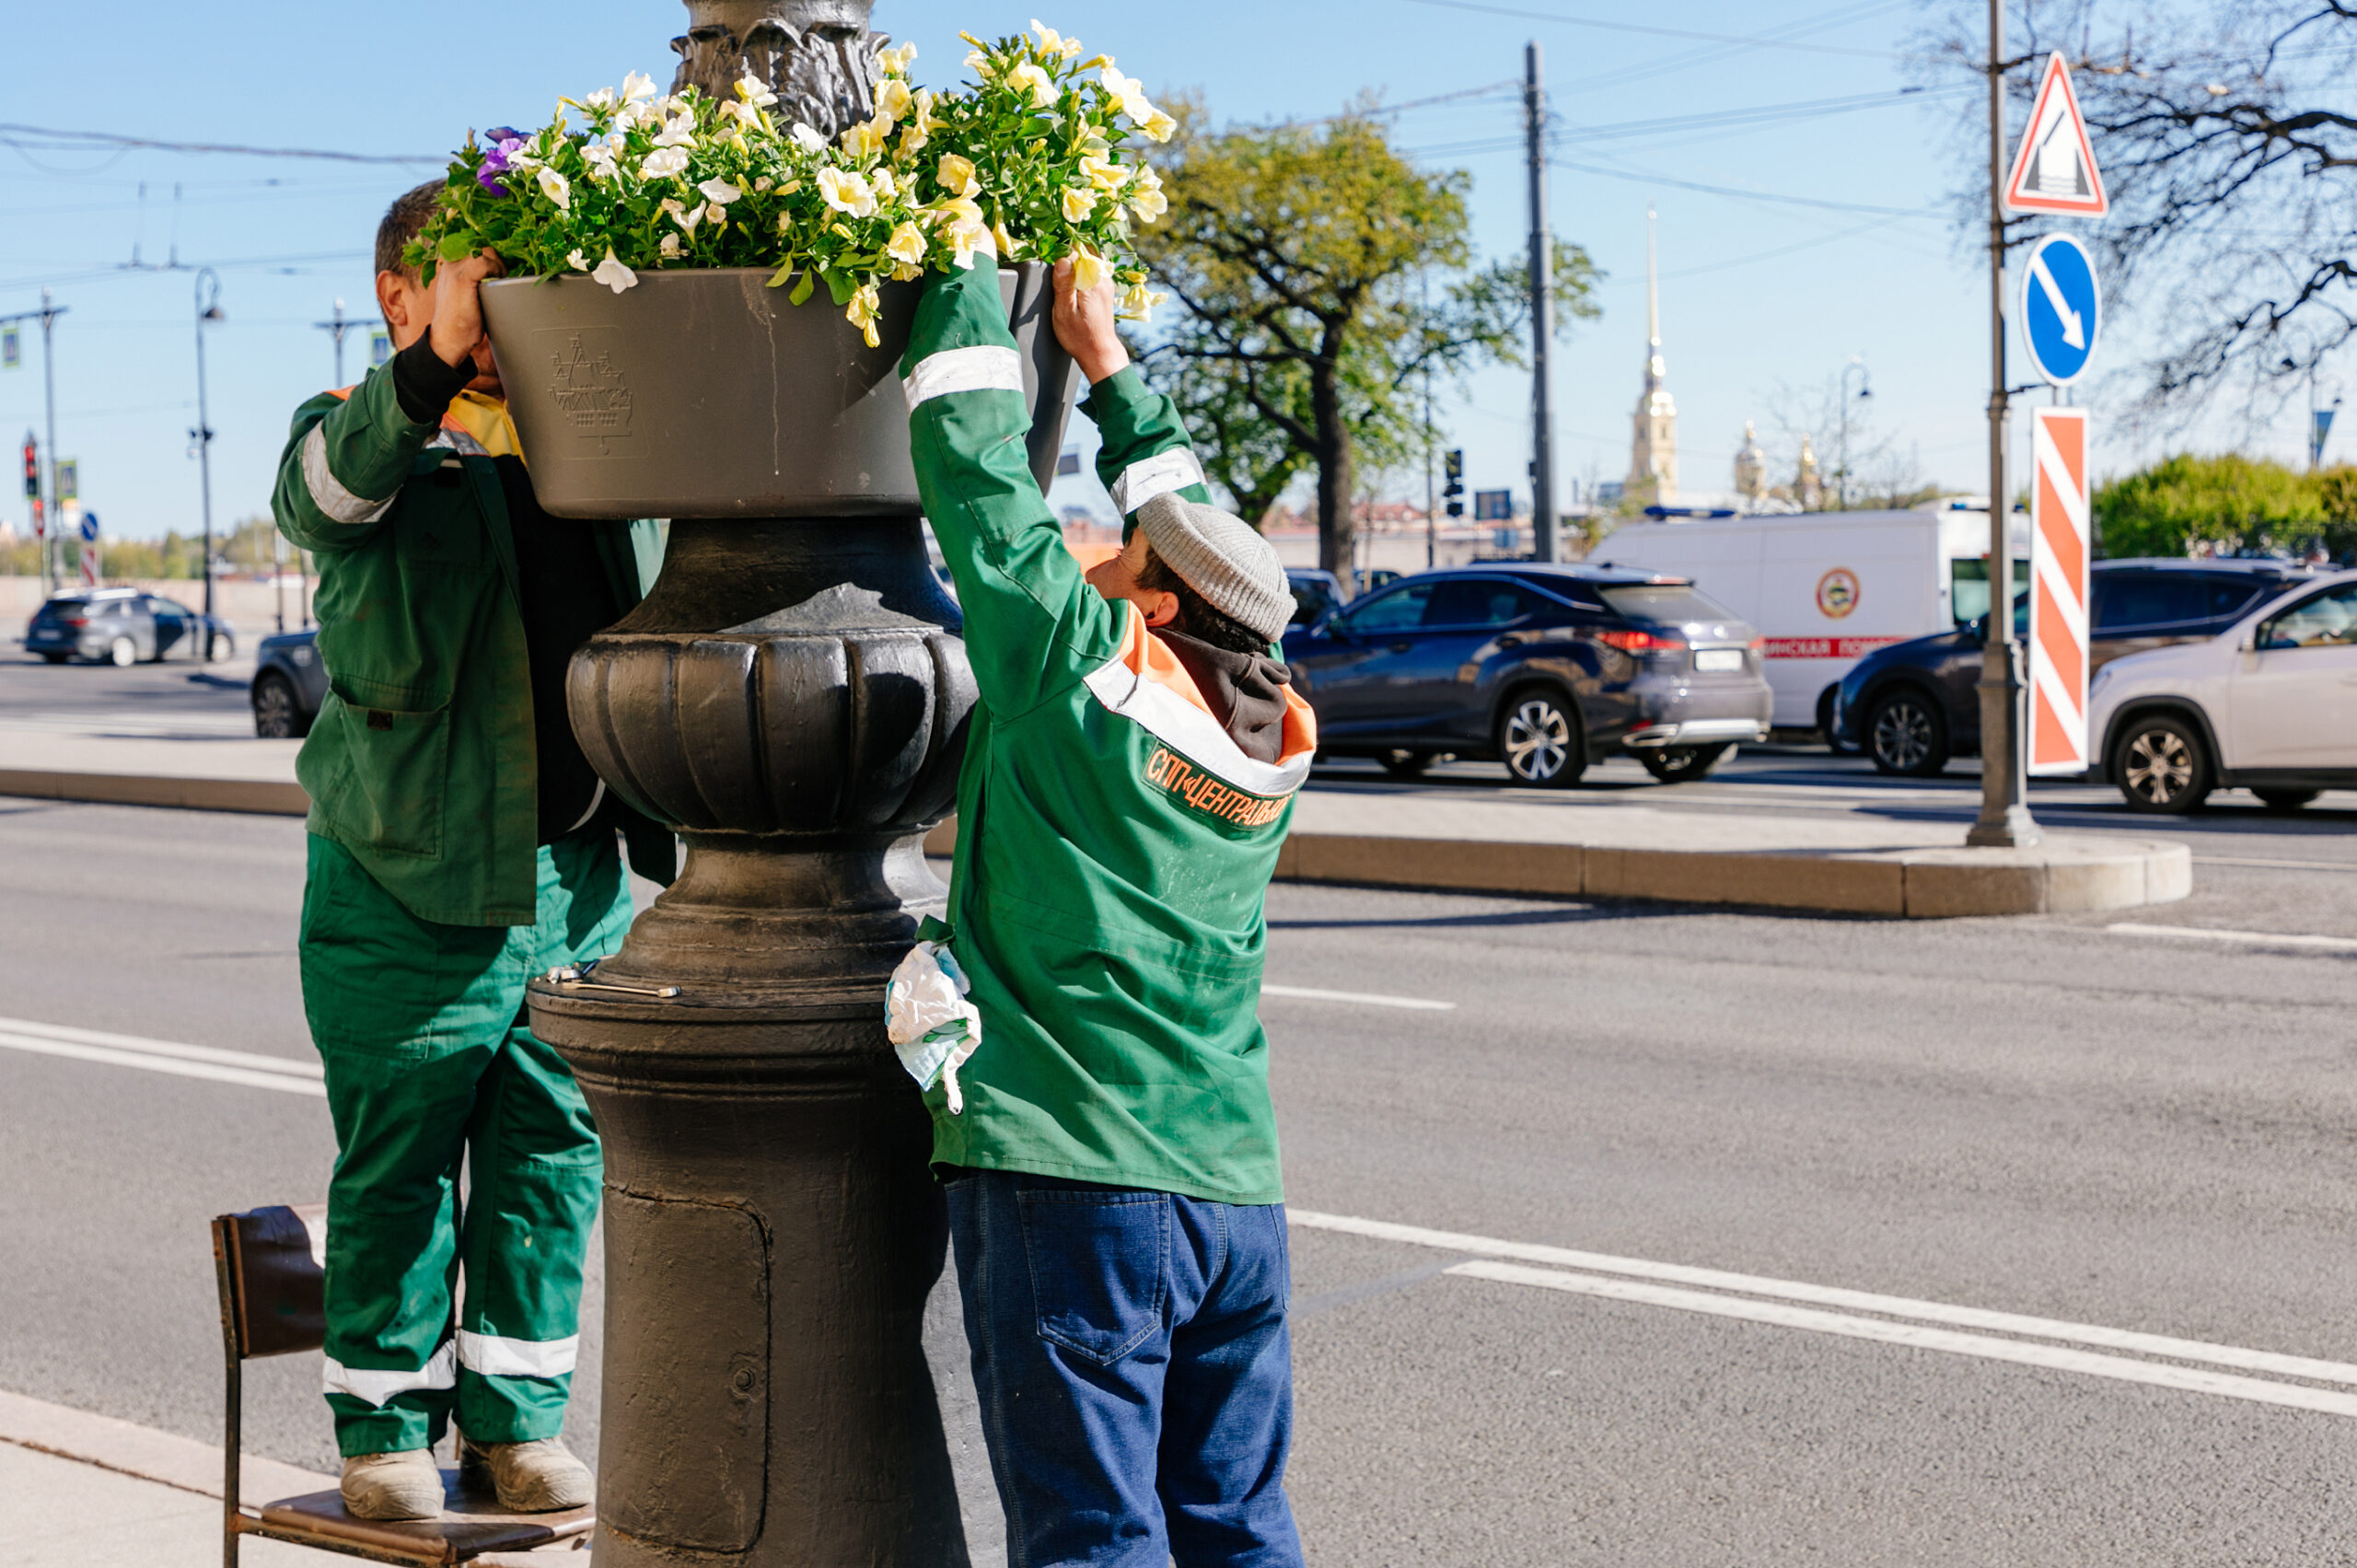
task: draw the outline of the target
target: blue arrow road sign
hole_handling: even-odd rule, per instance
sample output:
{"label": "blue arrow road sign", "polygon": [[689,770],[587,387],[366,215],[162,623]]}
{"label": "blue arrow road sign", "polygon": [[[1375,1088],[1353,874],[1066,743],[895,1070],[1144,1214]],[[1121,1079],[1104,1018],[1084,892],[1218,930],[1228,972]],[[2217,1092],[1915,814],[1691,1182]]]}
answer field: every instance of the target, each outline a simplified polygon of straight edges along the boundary
{"label": "blue arrow road sign", "polygon": [[80,520],[80,538],[86,541],[96,541],[99,536],[99,520],[94,513],[85,512]]}
{"label": "blue arrow road sign", "polygon": [[2034,370],[2044,380],[2058,387],[2079,379],[2089,363],[2099,334],[2100,291],[2088,253],[2073,237],[2056,233],[2038,240],[2024,264],[2020,316],[2024,341]]}

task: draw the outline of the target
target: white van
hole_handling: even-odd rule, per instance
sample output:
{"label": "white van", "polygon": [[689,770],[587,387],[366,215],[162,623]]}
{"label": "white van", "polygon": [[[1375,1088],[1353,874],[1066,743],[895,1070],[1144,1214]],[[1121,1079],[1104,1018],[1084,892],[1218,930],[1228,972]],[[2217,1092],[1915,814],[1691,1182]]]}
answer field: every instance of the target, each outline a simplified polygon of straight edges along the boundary
{"label": "white van", "polygon": [[[1980,617],[1988,609],[1988,517],[1980,504],[1951,504],[1932,509],[1648,517],[1619,528],[1590,552],[1590,563],[1643,568],[1684,576],[1754,626],[1762,637],[1777,728],[1829,730],[1836,687],[1857,659],[1885,645],[1945,631]],[[2014,583],[2026,582],[2027,518],[2016,513],[2012,528]]]}

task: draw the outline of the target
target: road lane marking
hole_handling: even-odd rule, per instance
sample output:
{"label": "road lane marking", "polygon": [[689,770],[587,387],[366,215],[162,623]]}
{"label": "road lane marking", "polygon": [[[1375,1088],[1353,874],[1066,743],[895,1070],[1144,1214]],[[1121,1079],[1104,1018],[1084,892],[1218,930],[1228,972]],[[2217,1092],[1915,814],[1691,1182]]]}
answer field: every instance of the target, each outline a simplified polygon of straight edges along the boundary
{"label": "road lane marking", "polygon": [[2357,1395],[2126,1357],[1786,1305],[1478,1260],[1450,1267],[1448,1274],[1541,1288],[2016,1364],[2345,1416],[2357,1416]]}
{"label": "road lane marking", "polygon": [[1264,982],[1261,987],[1261,994],[1298,999],[1306,999],[1417,1010],[1454,1010],[1457,1005],[1451,1002],[1376,993],[1364,993],[1282,985]]}
{"label": "road lane marking", "polygon": [[1288,1210],[1291,1225],[1485,1257],[1553,1265],[1874,1313],[1956,1327],[2021,1335],[2282,1376],[2357,1386],[2357,1365],[2131,1330],[1727,1272],[1608,1255],[1303,1210]]}
{"label": "road lane marking", "polygon": [[2357,872],[2357,862],[2338,862],[2251,858],[2200,855],[2191,856],[2194,864],[2251,867]]}
{"label": "road lane marking", "polygon": [[2116,922],[2104,927],[2107,932],[2124,935],[2211,941],[2308,948],[2327,951],[2357,952],[2357,939],[2317,935],[2284,934],[2188,926],[2177,926]]}
{"label": "road lane marking", "polygon": [[0,1018],[0,1049],[98,1063],[318,1098],[324,1096],[323,1067],[318,1063],[97,1031],[26,1020]]}

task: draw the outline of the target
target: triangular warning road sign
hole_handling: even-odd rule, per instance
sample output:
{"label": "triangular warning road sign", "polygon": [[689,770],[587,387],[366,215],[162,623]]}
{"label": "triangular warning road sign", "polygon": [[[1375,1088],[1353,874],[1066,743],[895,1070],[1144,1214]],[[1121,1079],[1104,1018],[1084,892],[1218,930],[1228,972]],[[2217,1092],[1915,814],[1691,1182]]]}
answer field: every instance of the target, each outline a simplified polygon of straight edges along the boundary
{"label": "triangular warning road sign", "polygon": [[2098,217],[2107,214],[2108,204],[2065,60],[2059,52],[2049,54],[2032,114],[2003,190],[2003,202],[2008,213],[2044,212]]}

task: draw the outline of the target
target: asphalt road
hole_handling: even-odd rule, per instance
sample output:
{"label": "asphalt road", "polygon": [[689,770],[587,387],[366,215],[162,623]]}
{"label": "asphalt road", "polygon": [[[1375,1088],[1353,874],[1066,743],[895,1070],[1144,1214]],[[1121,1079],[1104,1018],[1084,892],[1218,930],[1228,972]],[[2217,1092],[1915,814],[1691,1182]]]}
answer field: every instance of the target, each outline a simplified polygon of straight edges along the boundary
{"label": "asphalt road", "polygon": [[[1271,890],[1268,1020],[1295,1229],[1299,1411],[1293,1487],[1314,1562],[1379,1568],[1447,1564],[2307,1563],[2342,1560],[2357,1507],[2347,1475],[2357,1407],[2356,1278],[2351,1263],[2357,858],[2345,809],[2276,819],[2225,805],[2193,826],[2200,891],[2191,902],[2116,916],[1918,923],[1283,887]],[[0,1388],[215,1439],[219,1349],[203,1223],[224,1209],[319,1195],[331,1144],[317,1098],[0,1048]],[[0,801],[0,1016],[306,1061],[292,941],[302,869],[297,821]],[[1796,752],[1677,793],[1701,810],[1721,792],[1806,810],[1969,810],[1966,782],[1924,801]],[[261,1452],[326,1466],[315,1357],[256,1366],[250,1438]],[[2039,803],[2104,820],[2096,794]],[[586,1433],[598,1389],[585,1373],[575,1430]]]}

